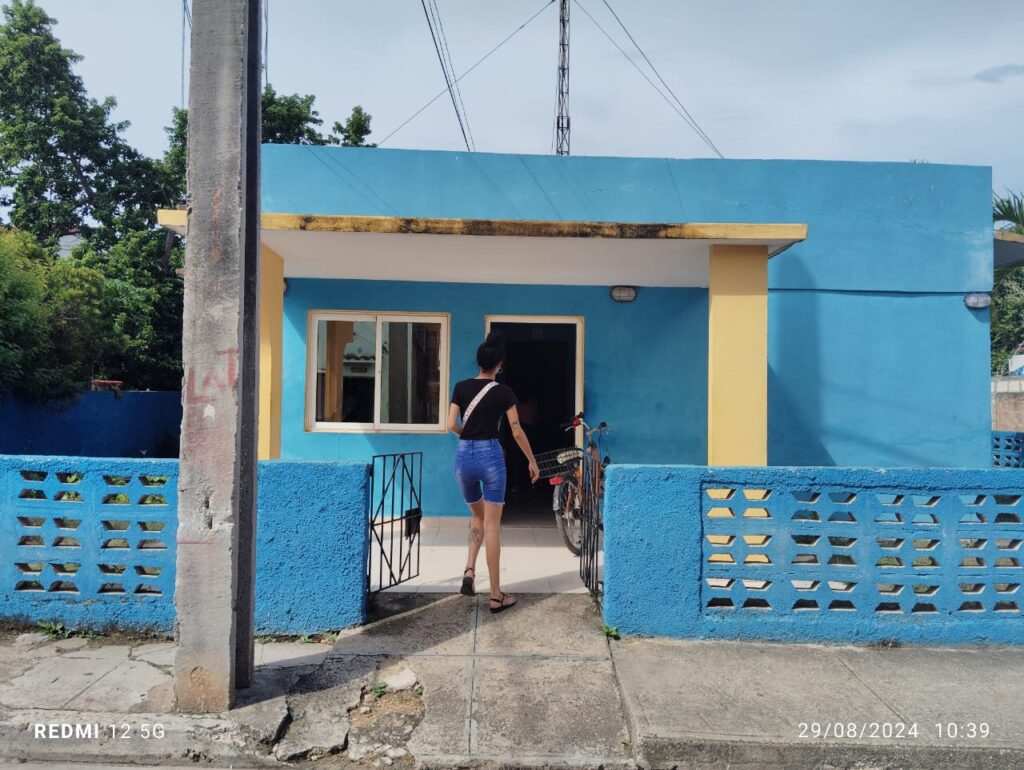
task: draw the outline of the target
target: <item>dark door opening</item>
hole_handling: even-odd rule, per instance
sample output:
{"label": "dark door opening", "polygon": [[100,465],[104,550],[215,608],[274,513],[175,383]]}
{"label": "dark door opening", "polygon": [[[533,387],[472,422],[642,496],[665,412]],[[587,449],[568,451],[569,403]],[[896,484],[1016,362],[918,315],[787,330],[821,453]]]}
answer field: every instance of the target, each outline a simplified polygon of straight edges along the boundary
{"label": "dark door opening", "polygon": [[[569,421],[576,411],[577,355],[577,327],[575,323],[533,322],[525,320],[521,322],[494,321],[489,328],[500,332],[505,338],[506,352],[502,374],[497,379],[513,389],[518,398],[520,420],[535,453],[571,446],[575,440],[574,434],[559,426]],[[501,441],[505,450],[507,471],[506,509],[502,520],[514,524],[555,525],[551,505],[552,488],[545,479],[531,486],[526,461],[514,440],[506,423],[503,427]]]}

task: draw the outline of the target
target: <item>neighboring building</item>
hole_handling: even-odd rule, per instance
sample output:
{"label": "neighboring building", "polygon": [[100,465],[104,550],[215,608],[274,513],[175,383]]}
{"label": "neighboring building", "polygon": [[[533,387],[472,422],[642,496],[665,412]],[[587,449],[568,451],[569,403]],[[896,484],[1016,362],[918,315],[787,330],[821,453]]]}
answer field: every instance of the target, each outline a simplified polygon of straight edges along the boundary
{"label": "neighboring building", "polygon": [[[557,425],[582,408],[590,420],[610,423],[607,448],[616,463],[659,464],[990,467],[989,310],[966,307],[965,294],[991,291],[993,263],[990,169],[926,164],[567,157],[268,145],[262,155],[261,457],[314,460],[368,460],[377,453],[423,451],[426,514],[466,514],[450,475],[456,440],[443,429],[452,383],[475,374],[474,351],[490,326],[504,330],[508,346],[505,376],[519,394],[538,450],[571,442]],[[511,451],[511,501],[531,499]],[[161,222],[182,231],[185,212],[161,212]],[[637,287],[633,302],[615,301],[615,286]]]}

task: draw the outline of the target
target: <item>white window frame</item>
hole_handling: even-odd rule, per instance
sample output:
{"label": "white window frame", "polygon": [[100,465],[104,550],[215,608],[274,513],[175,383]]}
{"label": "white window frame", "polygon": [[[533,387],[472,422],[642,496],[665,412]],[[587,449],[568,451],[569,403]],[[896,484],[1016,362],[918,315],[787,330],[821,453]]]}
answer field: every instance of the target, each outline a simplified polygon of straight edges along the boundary
{"label": "white window frame", "polygon": [[[309,310],[308,316],[306,342],[307,352],[305,428],[307,432],[344,433],[446,433],[448,408],[450,331],[450,313],[413,313],[386,311]],[[351,423],[316,421],[317,358],[319,325],[321,321],[375,322],[374,403],[374,423]],[[384,322],[413,323],[433,323],[441,325],[439,346],[440,372],[438,422],[430,424],[398,424],[381,422],[383,350],[383,326]]]}

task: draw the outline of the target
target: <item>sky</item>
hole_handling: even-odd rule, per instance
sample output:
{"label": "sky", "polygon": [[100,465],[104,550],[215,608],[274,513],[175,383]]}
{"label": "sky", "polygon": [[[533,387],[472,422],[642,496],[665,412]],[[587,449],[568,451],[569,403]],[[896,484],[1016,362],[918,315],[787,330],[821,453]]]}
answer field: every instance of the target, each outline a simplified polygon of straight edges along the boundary
{"label": "sky", "polygon": [[[726,157],[918,161],[992,166],[995,192],[1024,189],[1024,2],[981,0],[607,0],[680,100]],[[269,0],[268,77],[278,93],[311,93],[327,126],[359,104],[373,115],[372,141],[380,141],[445,87],[421,3],[416,0]],[[541,14],[459,84],[477,151],[548,154],[553,151],[559,4],[537,0],[437,0],[455,70],[461,73],[541,8]],[[181,102],[181,0],[37,0],[58,21],[57,32],[65,45],[85,57],[77,68],[92,96],[118,99],[117,118],[130,121],[127,139],[149,156],[163,153],[171,108]],[[709,158],[711,152],[580,9],[585,8],[638,64],[644,64],[602,0],[572,1],[570,94],[573,154]],[[388,147],[464,150],[463,139],[447,94],[383,144]]]}

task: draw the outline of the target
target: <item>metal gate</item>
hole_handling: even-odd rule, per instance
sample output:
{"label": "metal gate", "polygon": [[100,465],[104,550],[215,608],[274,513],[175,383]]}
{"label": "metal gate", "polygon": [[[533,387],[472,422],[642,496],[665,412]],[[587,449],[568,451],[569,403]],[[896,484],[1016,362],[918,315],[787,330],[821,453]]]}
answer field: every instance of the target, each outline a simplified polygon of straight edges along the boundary
{"label": "metal gate", "polygon": [[420,527],[422,515],[421,498],[423,456],[421,452],[377,455],[372,458],[369,521],[369,545],[366,575],[368,592],[372,593],[389,588],[418,576],[420,569]]}
{"label": "metal gate", "polygon": [[603,519],[604,475],[601,459],[595,456],[595,452],[585,451],[582,458],[581,531],[580,577],[593,595],[600,603],[603,592]]}

